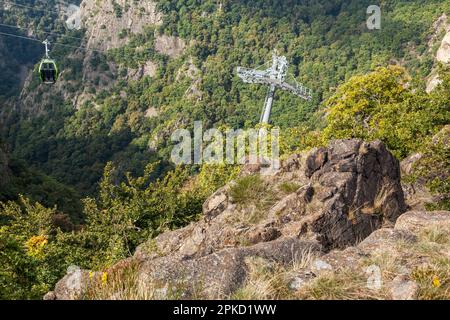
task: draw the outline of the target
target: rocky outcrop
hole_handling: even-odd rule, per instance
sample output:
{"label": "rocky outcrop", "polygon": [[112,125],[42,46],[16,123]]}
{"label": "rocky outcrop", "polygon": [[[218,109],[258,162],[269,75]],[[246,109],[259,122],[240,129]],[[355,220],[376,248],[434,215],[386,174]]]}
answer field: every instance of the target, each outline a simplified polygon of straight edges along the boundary
{"label": "rocky outcrop", "polygon": [[128,40],[128,36],[124,36],[124,30],[129,34],[138,34],[144,31],[145,26],[150,25],[156,26],[161,24],[162,20],[162,15],[157,11],[155,2],[147,0],[143,1],[139,1],[138,5],[132,4],[127,0],[104,1],[84,0],[80,6],[81,25],[87,29],[88,39],[87,46],[95,48],[99,50],[106,50],[123,46]]}
{"label": "rocky outcrop", "polygon": [[155,44],[155,50],[160,53],[163,54],[167,55],[173,58],[176,58],[180,56],[183,52],[186,46],[185,42],[181,38],[170,36],[164,35],[160,35],[156,37]]}
{"label": "rocky outcrop", "polygon": [[81,28],[81,11],[79,6],[73,4],[69,4],[65,9],[65,15],[67,18],[65,21],[67,28],[73,30],[71,29],[80,30]]}
{"label": "rocky outcrop", "polygon": [[439,41],[440,41],[439,36],[443,33],[450,31],[450,24],[448,24],[448,18],[447,16],[444,12],[433,24],[432,28],[433,32],[428,38],[428,44],[430,54],[432,51],[432,47]]}
{"label": "rocky outcrop", "polygon": [[[439,230],[447,234],[447,239],[439,240],[443,242],[448,241],[450,236],[450,211],[410,211],[400,216],[393,228],[384,228],[377,230],[356,246],[330,252],[314,260],[310,268],[316,277],[324,273],[333,273],[338,274],[343,271],[350,271],[356,275],[367,273],[368,268],[378,268],[381,273],[381,268],[389,268],[389,274],[394,275],[391,279],[383,280],[380,273],[380,288],[375,289],[381,291],[384,287],[387,292],[386,299],[401,300],[414,300],[418,298],[419,285],[412,279],[414,271],[433,267],[432,259],[434,255],[438,254],[436,244],[432,238],[427,241],[419,243],[419,237],[427,234],[438,234]],[[445,252],[439,257],[443,261],[450,258],[448,247],[444,246]],[[388,265],[386,266],[375,264],[380,261]],[[433,286],[431,277],[429,287]],[[371,266],[367,261],[373,261]],[[314,277],[309,280],[313,281]]]}
{"label": "rocky outcrop", "polygon": [[431,212],[423,211],[411,211],[399,218],[395,226],[396,230],[404,230],[412,232],[419,232],[427,228],[443,225],[450,223],[450,212],[446,211],[435,211]]}
{"label": "rocky outcrop", "polygon": [[[260,213],[255,205],[240,206],[235,203],[230,193],[233,183],[219,190],[208,199],[203,206],[204,220],[182,229],[163,234],[152,241],[160,255],[177,255],[190,258],[203,256],[224,248],[242,246],[242,244],[253,244],[285,237],[297,237],[316,240],[327,249],[347,246],[355,243],[383,225],[393,223],[400,214],[406,210],[400,182],[399,164],[380,142],[364,143],[359,140],[343,140],[333,142],[330,147],[312,151],[308,154],[292,157],[285,161],[280,171],[274,175],[264,177],[267,193],[281,193],[278,188],[287,183],[297,183],[298,189],[290,194],[282,195]],[[136,252],[136,256],[145,259],[148,255],[148,244],[143,244]],[[246,218],[253,215],[259,215],[259,220],[255,223],[246,223]],[[243,172],[255,171],[244,168]]]}
{"label": "rocky outcrop", "polygon": [[[83,0],[79,7],[74,5],[62,6],[61,11],[61,18],[65,20],[68,29],[86,29],[85,38],[81,45],[90,50],[75,50],[69,56],[74,61],[70,65],[78,65],[70,70],[70,66],[66,66],[61,72],[58,82],[53,87],[38,88],[33,92],[29,87],[34,76],[27,67],[28,72],[24,76],[24,86],[17,107],[23,114],[32,116],[45,114],[49,108],[46,104],[50,104],[56,96],[72,101],[74,108],[79,109],[87,103],[97,108],[94,97],[103,90],[109,90],[121,79],[138,81],[145,76],[154,77],[159,65],[154,61],[141,61],[140,65],[135,68],[126,68],[123,74],[120,66],[110,59],[104,60],[107,50],[120,48],[126,45],[132,36],[144,33],[149,28],[155,28],[161,25],[163,18],[162,13],[157,10],[157,2],[149,0],[141,1],[135,3],[129,0],[99,1],[91,0]],[[181,56],[187,45],[183,39],[162,34],[155,31],[155,42],[154,46],[156,51],[174,58]],[[74,70],[81,68],[81,74],[77,71],[74,79]],[[136,48],[136,50],[144,50],[144,48]]]}
{"label": "rocky outcrop", "polygon": [[367,237],[371,232],[385,224],[393,223],[402,212],[406,209],[403,197],[403,193],[400,183],[400,173],[398,161],[389,153],[381,142],[365,143],[358,140],[342,140],[333,142],[328,149],[316,155],[312,155],[315,169],[319,162],[320,166],[311,176],[310,185],[314,194],[309,203],[314,207],[320,207],[320,209],[309,213],[306,219],[307,227],[302,226],[302,230],[308,230],[317,234],[320,241],[327,247],[344,247],[354,243],[359,239]]}
{"label": "rocky outcrop", "polygon": [[175,292],[182,290],[181,298],[198,298],[215,299],[226,298],[242,286],[247,277],[248,269],[246,262],[250,259],[257,257],[268,261],[286,265],[312,252],[320,252],[321,247],[314,241],[300,240],[296,238],[285,238],[248,247],[226,249],[195,259],[178,259],[174,256],[168,256],[146,261],[141,265],[139,283],[145,287],[152,287],[157,289],[172,290],[169,294],[173,296]]}
{"label": "rocky outcrop", "polygon": [[438,50],[436,54],[436,60],[445,64],[449,63],[450,61],[450,30],[444,37]]}
{"label": "rocky outcrop", "polygon": [[[269,175],[254,178],[259,165],[243,168],[241,176],[234,182],[220,189],[205,202],[203,207],[204,219],[179,230],[164,233],[152,240],[139,246],[132,260],[139,261],[139,285],[145,287],[155,286],[164,289],[182,286],[184,297],[200,296],[206,298],[218,298],[230,295],[244,283],[247,274],[246,259],[257,257],[282,264],[290,264],[304,256],[305,252],[326,252],[334,248],[346,248],[369,236],[376,229],[394,224],[396,219],[406,210],[400,180],[399,163],[380,141],[367,143],[360,140],[338,140],[331,143],[328,148],[315,149],[310,152],[293,156],[283,162],[281,169]],[[254,179],[255,184],[260,183],[265,193],[258,195],[258,201],[236,201],[236,197],[246,197],[237,193],[237,186],[246,179]],[[55,290],[56,298],[65,297],[60,295]]]}
{"label": "rocky outcrop", "polygon": [[131,69],[130,67],[127,71],[127,78],[130,80],[134,80],[136,81],[141,79],[145,76],[147,76],[154,77],[156,73],[158,68],[157,64],[151,61],[147,61],[147,62],[136,69]]}
{"label": "rocky outcrop", "polygon": [[[433,51],[433,46],[439,42],[440,40],[440,45],[435,56],[436,61],[441,63],[446,64],[450,63],[450,25],[448,22],[448,18],[446,14],[443,14],[437,19],[433,25],[434,33],[430,36],[428,41],[429,51],[430,55]],[[436,68],[434,68],[429,76],[428,75],[426,86],[426,92],[430,93],[432,91],[443,81],[440,78]],[[443,33],[444,35],[441,41],[439,38]]]}

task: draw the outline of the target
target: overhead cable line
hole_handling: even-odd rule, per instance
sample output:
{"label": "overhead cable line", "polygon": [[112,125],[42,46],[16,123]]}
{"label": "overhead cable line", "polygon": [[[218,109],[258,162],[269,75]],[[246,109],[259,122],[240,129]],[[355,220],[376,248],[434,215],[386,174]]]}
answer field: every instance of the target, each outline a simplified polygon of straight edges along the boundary
{"label": "overhead cable line", "polygon": [[37,39],[27,37],[18,35],[11,34],[0,32],[0,35],[2,35],[14,37],[22,39],[34,41],[42,43],[43,42]]}
{"label": "overhead cable line", "polygon": [[21,4],[11,1],[2,1],[3,3],[8,4],[12,6],[20,7],[37,11],[45,12],[49,12],[59,14],[62,12],[50,9],[41,9],[36,7],[30,6],[25,5]]}
{"label": "overhead cable line", "polygon": [[[51,32],[35,30],[38,32],[41,32],[49,35],[53,35],[58,36],[70,38],[80,40],[84,40],[83,38],[75,37],[67,35],[60,33]],[[1,23],[0,22],[0,26],[12,28],[24,30],[30,30],[27,28],[17,26],[9,25]]]}
{"label": "overhead cable line", "polygon": [[[104,51],[100,50],[92,49],[82,46],[76,46],[58,43],[55,43],[52,45],[57,46],[62,46],[77,49],[81,49],[87,51],[97,52],[102,53],[107,53]],[[26,40],[34,41],[42,43],[42,41],[38,39],[29,37],[12,34],[1,32],[0,31],[0,35],[14,37]]]}

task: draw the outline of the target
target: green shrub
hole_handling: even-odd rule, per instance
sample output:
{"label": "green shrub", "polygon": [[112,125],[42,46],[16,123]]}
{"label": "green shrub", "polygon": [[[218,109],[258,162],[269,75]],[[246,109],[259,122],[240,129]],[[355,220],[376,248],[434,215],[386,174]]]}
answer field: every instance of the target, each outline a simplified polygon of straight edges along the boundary
{"label": "green shrub", "polygon": [[234,203],[241,205],[249,204],[254,203],[261,199],[264,195],[267,190],[266,185],[263,180],[259,175],[251,175],[242,177],[237,180],[235,185],[232,186],[230,193]]}

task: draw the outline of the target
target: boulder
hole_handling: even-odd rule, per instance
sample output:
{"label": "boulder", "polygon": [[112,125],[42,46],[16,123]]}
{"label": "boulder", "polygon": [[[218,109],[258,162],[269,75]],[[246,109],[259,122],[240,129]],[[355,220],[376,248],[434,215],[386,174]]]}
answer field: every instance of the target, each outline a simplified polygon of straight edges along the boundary
{"label": "boulder", "polygon": [[401,161],[400,165],[402,174],[405,175],[409,175],[413,173],[414,166],[419,160],[423,158],[423,154],[421,153],[416,153],[412,154],[403,160]]}
{"label": "boulder", "polygon": [[377,251],[381,251],[385,252],[391,250],[395,250],[394,244],[400,241],[404,241],[408,243],[413,243],[417,241],[417,236],[407,230],[398,230],[390,228],[383,228],[373,232],[371,235],[358,244],[358,249],[365,253],[372,253]]}
{"label": "boulder", "polygon": [[417,233],[425,229],[435,226],[450,225],[450,211],[409,211],[401,216],[397,221],[395,225],[395,230],[405,230]]}
{"label": "boulder", "polygon": [[89,286],[90,280],[90,276],[89,271],[83,270],[76,266],[72,266],[67,269],[67,274],[57,283],[53,292],[49,293],[45,296],[46,299],[59,300],[72,300],[81,299],[86,292]]}
{"label": "boulder", "polygon": [[416,300],[419,288],[416,282],[409,280],[407,276],[401,275],[394,278],[394,280],[390,283],[389,288],[391,294],[392,300]]}
{"label": "boulder", "polygon": [[172,256],[146,261],[139,270],[141,290],[154,290],[160,288],[170,288],[168,295],[172,296],[182,291],[182,298],[195,298],[218,299],[227,297],[242,286],[247,278],[248,272],[246,261],[251,258],[261,258],[271,262],[275,262],[286,265],[312,252],[320,252],[321,248],[317,242],[304,241],[293,238],[285,238],[248,247],[224,249],[212,254],[196,259],[178,260]]}
{"label": "boulder", "polygon": [[359,268],[361,259],[368,256],[362,251],[356,247],[349,247],[343,250],[334,250],[324,255],[318,259],[312,269],[314,271],[320,274],[322,270],[317,267],[317,261],[319,260],[329,267],[324,269],[335,271],[339,271],[343,269],[350,269],[350,270]]}

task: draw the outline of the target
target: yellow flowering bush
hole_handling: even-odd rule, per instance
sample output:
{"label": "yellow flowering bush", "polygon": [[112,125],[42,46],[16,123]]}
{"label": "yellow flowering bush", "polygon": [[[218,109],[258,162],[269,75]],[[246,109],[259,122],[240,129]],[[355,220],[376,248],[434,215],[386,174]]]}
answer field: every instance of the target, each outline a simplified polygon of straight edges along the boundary
{"label": "yellow flowering bush", "polygon": [[102,285],[104,286],[106,285],[108,280],[108,276],[107,272],[103,272],[102,275]]}
{"label": "yellow flowering bush", "polygon": [[39,236],[33,236],[28,240],[27,240],[25,244],[27,251],[27,253],[31,256],[37,257],[42,255],[43,253],[44,248],[47,244],[48,243],[48,239],[47,237],[42,235],[37,235]]}

